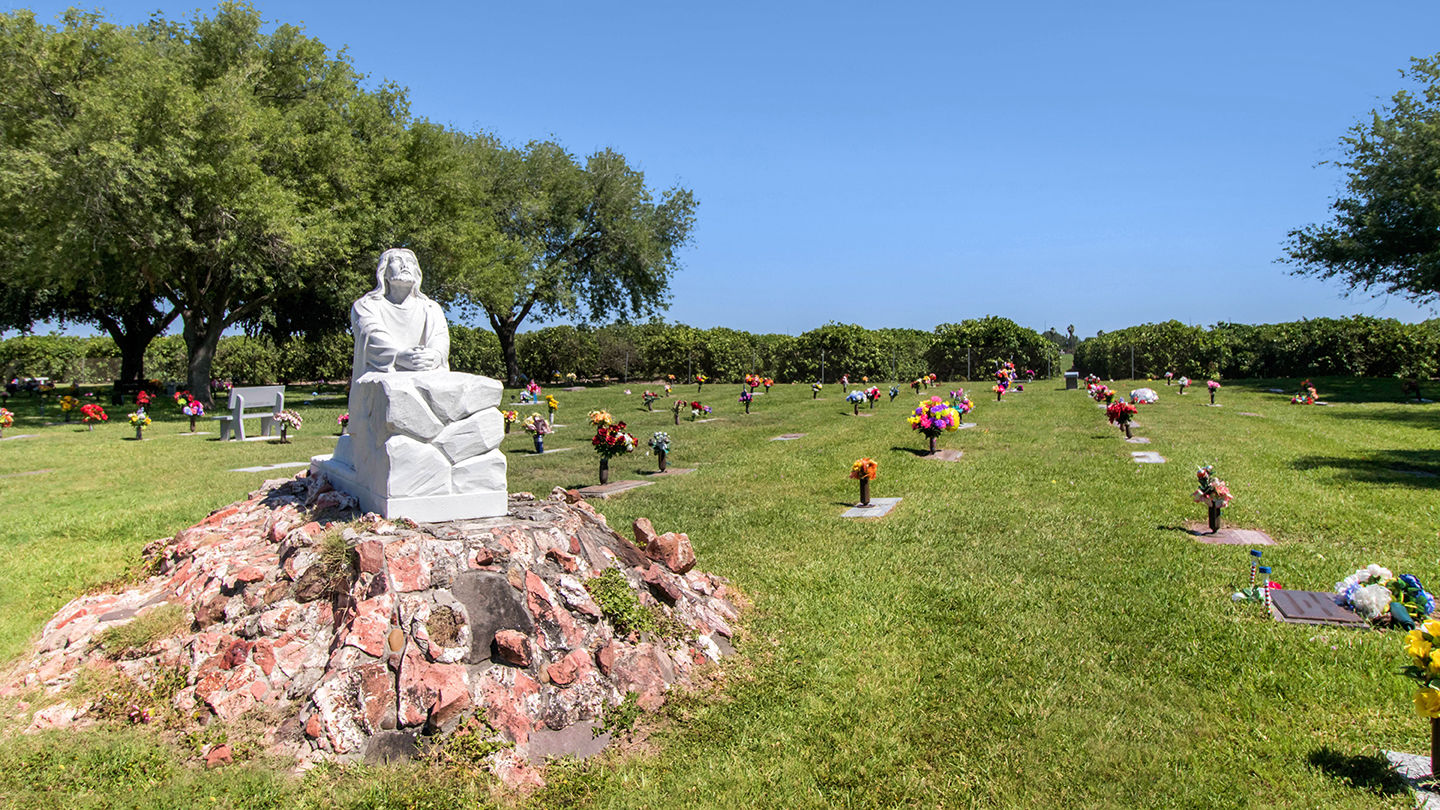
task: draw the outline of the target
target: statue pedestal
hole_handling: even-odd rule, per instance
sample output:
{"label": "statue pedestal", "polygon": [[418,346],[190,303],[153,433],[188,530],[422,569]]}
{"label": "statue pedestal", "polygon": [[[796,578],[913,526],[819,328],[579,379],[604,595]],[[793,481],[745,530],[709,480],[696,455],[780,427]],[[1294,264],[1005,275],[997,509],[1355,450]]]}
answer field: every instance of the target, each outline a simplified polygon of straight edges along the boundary
{"label": "statue pedestal", "polygon": [[354,496],[362,509],[390,518],[403,517],[426,522],[501,516],[507,514],[506,460],[499,447],[504,434],[503,419],[498,409],[503,389],[497,380],[448,370],[424,372],[369,372],[351,384],[349,433],[340,437],[334,455],[312,457],[311,472],[325,476],[333,486]]}

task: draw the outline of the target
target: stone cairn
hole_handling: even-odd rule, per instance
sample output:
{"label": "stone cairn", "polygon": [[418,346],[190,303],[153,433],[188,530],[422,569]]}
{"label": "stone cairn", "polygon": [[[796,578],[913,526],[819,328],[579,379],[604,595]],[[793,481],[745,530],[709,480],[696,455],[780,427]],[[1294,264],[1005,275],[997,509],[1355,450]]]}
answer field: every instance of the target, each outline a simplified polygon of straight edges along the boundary
{"label": "stone cairn", "polygon": [[[663,703],[667,690],[728,652],[739,598],[722,579],[693,569],[695,557],[685,534],[656,534],[647,519],[637,520],[634,543],[608,528],[604,516],[558,487],[547,501],[514,493],[508,516],[422,525],[357,514],[352,498],[304,475],[276,481],[144,551],[156,575],[126,591],[86,595],[64,606],[44,628],[33,656],[2,694],[37,688],[59,693],[85,667],[112,667],[143,686],[163,671],[184,670],[187,684],[172,700],[182,715],[231,721],[255,709],[277,718],[268,744],[300,760],[383,760],[412,754],[421,735],[444,735],[470,716],[482,717],[508,746],[491,757],[492,768],[505,783],[519,787],[542,784],[533,763],[553,754],[593,754],[609,736],[591,737],[607,710],[633,691],[640,706],[651,711]],[[659,611],[674,631],[665,638],[618,633],[584,584],[611,566],[620,569],[640,604]],[[193,621],[189,629],[111,662],[95,648],[98,634],[166,603],[181,605]],[[31,729],[85,722],[87,707],[61,703],[36,712]],[[351,551],[349,568],[338,573],[322,558],[323,538],[336,532]]]}

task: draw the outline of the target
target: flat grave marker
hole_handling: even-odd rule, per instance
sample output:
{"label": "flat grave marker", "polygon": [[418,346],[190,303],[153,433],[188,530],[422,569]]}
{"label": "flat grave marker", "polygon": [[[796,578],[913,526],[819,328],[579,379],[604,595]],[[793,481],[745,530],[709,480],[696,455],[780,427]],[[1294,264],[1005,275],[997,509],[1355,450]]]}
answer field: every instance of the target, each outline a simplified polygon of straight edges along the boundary
{"label": "flat grave marker", "polygon": [[881,517],[889,513],[903,498],[873,498],[868,506],[857,505],[849,509],[840,516],[844,518],[874,518]]}
{"label": "flat grave marker", "polygon": [[19,434],[16,435],[0,437],[0,441],[6,441],[23,439],[36,437],[39,434]]}
{"label": "flat grave marker", "polygon": [[671,467],[664,471],[654,470],[650,470],[640,471],[640,474],[652,477],[662,477],[682,475],[695,472],[697,468],[677,468]]}
{"label": "flat grave marker", "polygon": [[1283,394],[1287,392],[1283,389],[1273,388],[1269,388],[1268,392],[1272,393]]}
{"label": "flat grave marker", "polygon": [[1153,451],[1135,451],[1130,454],[1135,463],[1150,464],[1161,464],[1166,463],[1166,459]]}
{"label": "flat grave marker", "polygon": [[653,481],[626,480],[612,482],[605,484],[580,488],[578,492],[583,498],[607,499],[632,489],[645,486],[653,485]]}
{"label": "flat grave marker", "polygon": [[1276,544],[1274,540],[1265,533],[1259,530],[1224,527],[1212,534],[1207,523],[1198,521],[1189,521],[1184,526],[1185,530],[1202,543],[1221,545],[1252,545],[1271,546]]}
{"label": "flat grave marker", "polygon": [[541,453],[535,453],[532,449],[531,451],[507,453],[507,457],[532,457],[538,455],[547,455],[557,453],[565,452],[575,449],[572,447],[561,447],[559,448],[547,448]]}
{"label": "flat grave marker", "polygon": [[31,476],[53,472],[53,469],[41,469],[37,470],[27,471],[1,475],[0,474],[0,479]]}
{"label": "flat grave marker", "polygon": [[1392,751],[1382,751],[1396,773],[1409,785],[1414,794],[1414,805],[1421,810],[1440,810],[1440,793],[1433,791],[1436,786],[1432,777],[1431,757]]}
{"label": "flat grave marker", "polygon": [[791,433],[771,438],[770,441],[789,441],[801,438],[808,434],[803,433]]}
{"label": "flat grave marker", "polygon": [[976,427],[978,423],[969,423],[963,422],[958,425],[957,429],[968,429]]}
{"label": "flat grave marker", "polygon": [[310,462],[286,462],[271,465],[255,466],[231,469],[232,472],[259,472],[280,469],[310,466]]}
{"label": "flat grave marker", "polygon": [[1257,417],[1261,417],[1261,414],[1256,413],[1252,412],[1238,412],[1238,415]]}
{"label": "flat grave marker", "polygon": [[1334,602],[1335,593],[1279,589],[1270,591],[1273,617],[1278,621],[1290,623],[1364,628],[1369,626],[1367,622],[1355,613],[1341,607]]}
{"label": "flat grave marker", "polygon": [[963,451],[952,449],[940,449],[935,452],[925,455],[922,457],[932,460],[948,462],[952,462],[959,461],[963,456]]}
{"label": "flat grave marker", "polygon": [[1146,437],[1133,437],[1125,439],[1126,443],[1137,444],[1150,444],[1151,440]]}

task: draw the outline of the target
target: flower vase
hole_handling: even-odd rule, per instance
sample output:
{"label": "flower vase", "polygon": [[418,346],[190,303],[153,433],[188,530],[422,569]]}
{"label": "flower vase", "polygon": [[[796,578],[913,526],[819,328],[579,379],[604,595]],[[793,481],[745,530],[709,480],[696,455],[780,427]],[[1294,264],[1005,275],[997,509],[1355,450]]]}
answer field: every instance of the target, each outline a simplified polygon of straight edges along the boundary
{"label": "flower vase", "polygon": [[280,436],[279,443],[289,443],[287,431],[288,429],[288,425],[282,422],[280,429]]}
{"label": "flower vase", "polygon": [[658,467],[660,472],[665,472],[667,469],[667,451],[662,450],[657,451],[658,461]]}
{"label": "flower vase", "polygon": [[194,414],[189,417],[189,430],[192,434],[196,432],[196,422],[197,418]]}
{"label": "flower vase", "polygon": [[653,402],[646,402],[646,407],[648,412],[653,412]]}
{"label": "flower vase", "polygon": [[747,415],[750,414],[750,409],[751,405],[750,401],[745,401],[745,412]]}
{"label": "flower vase", "polygon": [[143,427],[138,425],[136,427],[136,435],[135,437],[137,441],[143,440]]}
{"label": "flower vase", "polygon": [[703,383],[697,383],[697,395],[701,393],[703,389]]}
{"label": "flower vase", "polygon": [[599,471],[599,480],[602,485],[607,484],[609,480],[609,457],[602,456],[600,460]]}
{"label": "flower vase", "polygon": [[673,415],[674,417],[674,424],[678,426],[679,422],[679,412],[675,411]]}
{"label": "flower vase", "polygon": [[873,410],[874,409],[876,400],[872,397],[869,401],[869,409]]}
{"label": "flower vase", "polygon": [[818,391],[813,391],[812,389],[812,400],[818,398]]}
{"label": "flower vase", "polygon": [[552,408],[549,411],[549,420],[552,426],[556,424],[556,410]]}
{"label": "flower vase", "polygon": [[[510,434],[511,430],[512,423],[508,421],[504,422],[504,432],[506,435]],[[344,432],[344,428],[342,426],[342,433]]]}
{"label": "flower vase", "polygon": [[1171,385],[1172,382],[1171,379],[1166,378],[1166,383],[1167,387]]}
{"label": "flower vase", "polygon": [[858,402],[853,403],[853,415],[858,416],[859,404]]}
{"label": "flower vase", "polygon": [[859,506],[865,507],[870,505],[870,480],[867,478],[860,478],[860,501]]}
{"label": "flower vase", "polygon": [[87,431],[89,432],[93,432],[93,422],[87,422]]}
{"label": "flower vase", "polygon": [[1208,525],[1212,534],[1218,532],[1220,528],[1220,524],[1221,508],[1211,503],[1208,508]]}
{"label": "flower vase", "polygon": [[64,422],[68,424],[72,421],[72,409],[68,409],[65,411]]}
{"label": "flower vase", "polygon": [[932,435],[928,437],[929,453],[933,455],[937,452],[936,441],[936,437]]}
{"label": "flower vase", "polygon": [[1210,393],[1210,404],[1213,406],[1215,403],[1215,394],[1213,390]]}
{"label": "flower vase", "polygon": [[997,391],[997,402],[1000,402],[1003,394],[1003,392],[999,391]]}
{"label": "flower vase", "polygon": [[544,451],[544,443],[542,435],[538,434],[534,436],[534,452],[541,455]]}
{"label": "flower vase", "polygon": [[1130,439],[1134,437],[1133,436],[1131,428],[1131,424],[1128,422],[1124,422],[1122,426],[1126,439]]}

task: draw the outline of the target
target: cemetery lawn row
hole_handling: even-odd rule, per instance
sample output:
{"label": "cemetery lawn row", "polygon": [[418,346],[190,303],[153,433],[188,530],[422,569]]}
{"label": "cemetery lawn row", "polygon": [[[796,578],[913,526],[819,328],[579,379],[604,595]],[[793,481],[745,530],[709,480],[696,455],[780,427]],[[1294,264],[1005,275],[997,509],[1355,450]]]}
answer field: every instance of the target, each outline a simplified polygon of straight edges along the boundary
{"label": "cemetery lawn row", "polygon": [[[511,492],[595,484],[597,466],[584,413],[599,406],[628,422],[642,450],[611,462],[613,480],[655,468],[643,445],[655,429],[671,433],[671,466],[699,469],[595,505],[623,532],[637,516],[691,535],[701,568],[727,576],[754,599],[735,657],[722,666],[718,695],[680,696],[656,719],[643,754],[559,767],[536,805],[635,806],[1183,806],[1406,807],[1410,798],[1377,764],[1381,749],[1425,752],[1429,725],[1412,712],[1400,634],[1277,624],[1227,597],[1246,574],[1246,548],[1202,545],[1180,527],[1204,514],[1189,498],[1196,465],[1212,462],[1237,496],[1225,523],[1265,530],[1280,543],[1264,552],[1285,587],[1321,590],[1371,561],[1440,585],[1434,554],[1440,474],[1440,405],[1398,403],[1394,381],[1316,380],[1330,407],[1294,406],[1267,387],[1294,387],[1294,380],[1226,383],[1212,409],[1203,390],[1182,397],[1159,383],[1160,403],[1141,407],[1136,430],[1168,464],[1140,465],[1086,394],[1040,380],[999,404],[981,383],[972,389],[977,427],[942,436],[964,459],[942,464],[916,455],[925,442],[903,422],[917,398],[907,392],[856,419],[833,384],[814,402],[807,386],[777,386],[744,416],[736,385],[707,385],[701,399],[715,408],[716,422],[674,424],[665,399],[645,413],[638,385],[559,394],[561,427],[545,445],[576,450],[536,457],[519,426],[506,440]],[[284,471],[239,474],[233,468],[304,460],[332,449],[342,402],[309,406],[292,396],[306,423],[291,445],[227,444],[182,436],[183,416],[157,420],[145,442],[122,441],[129,428],[38,427],[20,402],[14,433],[40,436],[1,443],[0,661],[13,662],[48,615],[80,591],[127,574],[145,541],[177,531]],[[26,806],[437,807],[494,800],[486,783],[463,771],[419,764],[388,768],[322,768],[300,780],[261,760],[207,772],[184,764],[185,749],[146,727],[111,728],[102,733],[0,737],[0,802]],[[883,520],[840,520],[858,493],[849,465],[863,455],[880,461],[873,495],[905,499]]]}

